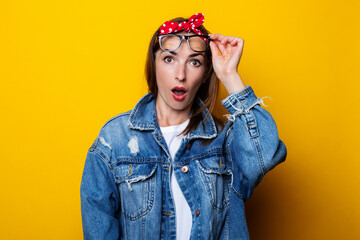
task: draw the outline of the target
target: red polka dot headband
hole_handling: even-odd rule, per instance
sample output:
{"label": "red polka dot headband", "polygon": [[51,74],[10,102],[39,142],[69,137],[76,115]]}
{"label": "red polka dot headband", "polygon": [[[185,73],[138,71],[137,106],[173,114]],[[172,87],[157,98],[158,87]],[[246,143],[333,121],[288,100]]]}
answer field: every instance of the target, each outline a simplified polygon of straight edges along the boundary
{"label": "red polka dot headband", "polygon": [[[190,17],[188,21],[184,21],[180,23],[179,23],[172,21],[167,21],[162,24],[159,35],[163,35],[166,34],[179,32],[183,30],[183,31],[188,32],[192,31],[197,34],[200,35],[204,35],[201,31],[196,28],[202,25],[204,21],[204,17],[203,13],[196,13]],[[204,41],[207,42],[207,39],[203,38]]]}

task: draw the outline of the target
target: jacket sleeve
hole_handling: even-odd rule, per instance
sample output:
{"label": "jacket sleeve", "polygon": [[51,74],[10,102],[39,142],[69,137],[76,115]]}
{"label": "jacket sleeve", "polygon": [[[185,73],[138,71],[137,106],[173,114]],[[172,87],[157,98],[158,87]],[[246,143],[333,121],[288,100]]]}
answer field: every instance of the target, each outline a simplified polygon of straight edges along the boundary
{"label": "jacket sleeve", "polygon": [[83,229],[84,238],[85,240],[96,239],[119,239],[120,228],[118,214],[117,214],[120,204],[119,193],[112,174],[108,157],[100,150],[96,146],[95,142],[88,152],[85,163],[80,187],[81,203],[81,209]]}
{"label": "jacket sleeve", "polygon": [[249,199],[254,189],[267,172],[286,159],[287,151],[286,147],[283,142],[279,139],[276,124],[270,113],[260,106],[262,99],[258,98],[250,86],[246,86],[245,89],[231,93],[227,98],[222,101],[223,106],[229,111],[228,117],[229,119],[228,123],[226,146],[226,151],[228,158],[232,164],[233,177],[232,184],[235,193],[246,201]]}

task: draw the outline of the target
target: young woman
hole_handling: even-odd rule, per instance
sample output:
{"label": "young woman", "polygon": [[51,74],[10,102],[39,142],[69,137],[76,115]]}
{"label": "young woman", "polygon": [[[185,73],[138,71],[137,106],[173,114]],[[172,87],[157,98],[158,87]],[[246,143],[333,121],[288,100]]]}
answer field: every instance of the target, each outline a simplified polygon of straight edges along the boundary
{"label": "young woman", "polygon": [[[255,187],[266,173],[286,158],[287,151],[283,142],[279,139],[275,122],[270,114],[260,106],[261,101],[249,85],[245,86],[237,70],[242,53],[244,41],[240,38],[209,33],[202,24],[204,20],[203,14],[198,13],[188,19],[178,18],[165,22],[154,34],[150,42],[146,64],[146,76],[150,92],[142,97],[131,111],[117,115],[111,119],[102,127],[98,136],[88,151],[81,183],[81,203],[84,237],[86,239],[249,239],[244,210],[244,203],[251,195]],[[212,115],[217,95],[219,79],[230,95],[221,102],[229,112],[227,122],[223,124]]]}

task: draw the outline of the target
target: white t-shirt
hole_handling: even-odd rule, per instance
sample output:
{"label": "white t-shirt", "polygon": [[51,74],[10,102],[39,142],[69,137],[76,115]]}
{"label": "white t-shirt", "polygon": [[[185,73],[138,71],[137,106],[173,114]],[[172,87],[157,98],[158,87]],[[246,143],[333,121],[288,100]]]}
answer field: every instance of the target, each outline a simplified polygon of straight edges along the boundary
{"label": "white t-shirt", "polygon": [[[170,169],[171,179],[170,184],[175,205],[176,219],[176,240],[186,240],[190,239],[191,230],[192,224],[192,217],[190,208],[180,188],[173,172],[173,168]],[[183,123],[179,125],[175,125],[166,127],[160,127],[163,134],[165,140],[168,146],[172,160],[173,161],[176,153],[182,142],[182,139],[186,137],[185,135],[176,136],[180,133],[185,129],[189,122],[189,119]]]}

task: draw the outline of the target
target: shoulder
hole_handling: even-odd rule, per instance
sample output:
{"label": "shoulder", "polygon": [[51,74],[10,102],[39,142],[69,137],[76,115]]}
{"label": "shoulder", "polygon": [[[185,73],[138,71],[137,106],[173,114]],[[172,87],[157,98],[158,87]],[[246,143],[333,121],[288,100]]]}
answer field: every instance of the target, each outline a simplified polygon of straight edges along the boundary
{"label": "shoulder", "polygon": [[154,109],[148,106],[155,104],[151,101],[154,100],[147,94],[140,99],[133,109],[125,112],[120,113],[112,117],[105,122],[100,129],[98,135],[90,149],[94,151],[97,150],[102,154],[106,155],[109,160],[114,154],[119,155],[127,155],[123,151],[125,146],[136,136],[144,138],[144,131],[138,131],[142,129],[141,127],[149,125],[149,121],[153,121]]}
{"label": "shoulder", "polygon": [[131,131],[128,125],[128,120],[130,115],[133,110],[128,110],[130,111],[123,112],[116,115],[107,120],[100,129],[97,136],[95,140],[89,149],[90,152],[94,152],[106,162],[111,165],[115,153],[119,147],[123,145],[123,141],[126,137],[125,136],[129,135]]}
{"label": "shoulder", "polygon": [[129,125],[129,117],[131,113],[134,110],[128,110],[130,111],[123,112],[116,115],[112,117],[105,122],[100,129],[98,137],[102,137],[110,141],[115,138],[117,138],[123,133],[130,130]]}
{"label": "shoulder", "polygon": [[123,112],[116,115],[112,117],[104,123],[100,130],[102,130],[114,127],[114,125],[117,125],[127,123],[128,119],[130,115],[133,110],[128,110],[130,111]]}

